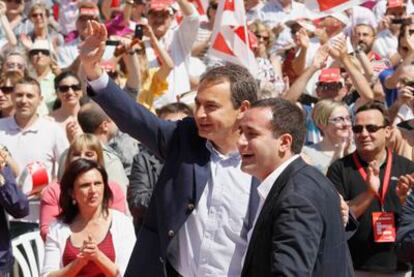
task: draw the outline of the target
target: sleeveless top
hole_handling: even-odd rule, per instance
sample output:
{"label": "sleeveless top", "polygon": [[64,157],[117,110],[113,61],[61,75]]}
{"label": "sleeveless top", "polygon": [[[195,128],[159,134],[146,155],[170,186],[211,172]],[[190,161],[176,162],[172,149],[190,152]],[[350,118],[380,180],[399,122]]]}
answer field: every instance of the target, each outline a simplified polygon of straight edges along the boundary
{"label": "sleeveless top", "polygon": [[[113,262],[115,262],[115,251],[113,243],[112,236],[109,230],[108,230],[107,234],[103,240],[98,244],[98,248]],[[79,252],[79,248],[75,247],[72,243],[69,236],[67,239],[62,259],[63,267],[69,264],[76,259]],[[89,261],[82,269],[76,276],[98,277],[105,276],[94,262]]]}

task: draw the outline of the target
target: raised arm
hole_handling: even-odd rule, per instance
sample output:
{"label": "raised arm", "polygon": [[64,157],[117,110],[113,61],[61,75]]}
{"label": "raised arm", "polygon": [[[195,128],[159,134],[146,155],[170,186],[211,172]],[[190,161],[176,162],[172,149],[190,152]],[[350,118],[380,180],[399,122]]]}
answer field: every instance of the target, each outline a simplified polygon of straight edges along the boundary
{"label": "raised arm", "polygon": [[0,24],[4,31],[5,35],[6,38],[10,45],[10,46],[15,47],[17,44],[17,39],[10,25],[10,23],[5,13],[6,11],[6,6],[4,2],[2,1],[0,1]]}
{"label": "raised arm", "polygon": [[144,144],[160,159],[164,159],[169,149],[170,143],[176,129],[178,122],[165,121],[160,119],[141,105],[131,100],[127,93],[121,89],[113,82],[109,78],[99,66],[104,51],[107,34],[104,25],[93,21],[88,23],[88,34],[87,38],[81,45],[79,50],[86,76],[89,80],[89,88],[88,92],[95,102],[98,103],[119,128],[122,131],[128,134]]}
{"label": "raised arm", "polygon": [[386,78],[384,82],[384,86],[388,89],[392,89],[396,88],[398,81],[399,81],[404,68],[407,65],[411,65],[414,60],[414,39],[413,35],[410,35],[409,30],[409,28],[405,28],[405,32],[403,37],[402,39],[402,43],[407,46],[407,54],[405,58],[401,60],[401,62],[398,66],[395,72],[390,76]]}
{"label": "raised arm", "polygon": [[143,27],[144,35],[150,38],[150,42],[155,52],[159,54],[159,57],[161,61],[159,70],[157,72],[159,78],[162,79],[166,79],[172,70],[174,66],[174,63],[172,59],[166,50],[161,46],[152,29],[148,24],[143,24]]}
{"label": "raised arm", "polygon": [[304,91],[307,84],[314,74],[319,70],[325,66],[325,63],[328,57],[328,45],[324,45],[320,47],[315,55],[311,65],[306,69],[292,85],[289,89],[284,95],[283,97],[288,100],[292,102],[297,102],[300,96]]}
{"label": "raised arm", "polygon": [[332,57],[344,66],[348,73],[351,79],[354,86],[358,92],[361,98],[365,101],[374,100],[374,94],[369,83],[365,77],[358,69],[353,62],[350,56],[347,52],[346,40],[345,37],[339,37],[331,42],[330,43],[329,52]]}

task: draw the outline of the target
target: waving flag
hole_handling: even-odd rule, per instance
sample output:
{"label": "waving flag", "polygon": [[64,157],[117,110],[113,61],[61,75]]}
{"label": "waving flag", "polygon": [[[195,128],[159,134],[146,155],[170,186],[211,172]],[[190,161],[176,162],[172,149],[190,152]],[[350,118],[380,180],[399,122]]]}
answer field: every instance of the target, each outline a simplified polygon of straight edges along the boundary
{"label": "waving flag", "polygon": [[207,14],[207,10],[209,3],[209,1],[207,0],[191,0],[192,4],[196,7],[197,10],[200,15],[205,15]]}
{"label": "waving flag", "polygon": [[305,0],[305,6],[310,10],[317,13],[327,13],[341,12],[353,6],[358,5],[362,3],[368,1],[366,0]]}
{"label": "waving flag", "polygon": [[225,0],[220,2],[218,7],[212,35],[212,43],[209,50],[209,55],[214,56],[224,61],[234,63],[245,66],[254,76],[258,73],[258,67],[253,52],[250,47],[248,31],[246,24],[246,18],[243,0]]}

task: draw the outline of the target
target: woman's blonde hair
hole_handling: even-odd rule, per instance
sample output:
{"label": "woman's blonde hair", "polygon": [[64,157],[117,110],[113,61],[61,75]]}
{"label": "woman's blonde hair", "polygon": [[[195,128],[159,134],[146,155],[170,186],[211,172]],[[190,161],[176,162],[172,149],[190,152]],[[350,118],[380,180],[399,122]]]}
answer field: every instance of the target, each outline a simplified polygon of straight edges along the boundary
{"label": "woman's blonde hair", "polygon": [[319,126],[324,126],[328,125],[330,116],[335,109],[341,107],[346,107],[344,103],[328,99],[324,99],[317,102],[313,109],[312,114],[312,118],[314,121],[316,126],[319,128]]}
{"label": "woman's blonde hair", "polygon": [[71,144],[68,150],[68,151],[65,163],[65,168],[67,168],[71,162],[71,159],[74,153],[81,150],[86,148],[87,149],[93,151],[97,154],[97,163],[103,167],[104,167],[103,149],[101,143],[95,135],[87,133],[85,133],[76,137]]}

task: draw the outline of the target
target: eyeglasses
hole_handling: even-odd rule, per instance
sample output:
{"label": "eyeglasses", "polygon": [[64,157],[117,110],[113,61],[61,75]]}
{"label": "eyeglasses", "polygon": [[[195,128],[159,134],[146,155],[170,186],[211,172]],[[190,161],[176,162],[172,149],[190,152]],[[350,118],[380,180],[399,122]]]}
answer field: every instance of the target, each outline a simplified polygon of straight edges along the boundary
{"label": "eyeglasses", "polygon": [[30,17],[35,18],[39,17],[43,18],[44,16],[44,14],[42,13],[34,13],[30,15],[32,16]]}
{"label": "eyeglasses", "polygon": [[3,94],[9,94],[13,92],[14,91],[14,87],[10,86],[2,86],[1,85],[0,90]]}
{"label": "eyeglasses", "polygon": [[6,62],[5,66],[9,69],[14,69],[16,66],[19,70],[23,70],[25,69],[25,65],[20,63],[8,62]]}
{"label": "eyeglasses", "polygon": [[50,51],[45,49],[38,49],[34,50],[31,50],[29,53],[30,57],[31,56],[39,55],[40,53],[44,56],[48,56],[50,55]]}
{"label": "eyeglasses", "polygon": [[354,133],[363,133],[361,132],[365,129],[370,133],[374,133],[380,130],[381,129],[387,127],[383,125],[381,126],[370,124],[367,125],[354,125],[352,128],[352,129]]}
{"label": "eyeglasses", "polygon": [[339,117],[335,117],[328,120],[328,122],[329,122],[333,124],[341,124],[350,123],[351,121],[351,117],[349,116],[337,116]]}
{"label": "eyeglasses", "polygon": [[70,89],[74,90],[72,91],[77,91],[81,90],[81,86],[80,84],[77,84],[73,85],[62,85],[58,87],[58,91],[62,93],[67,93],[69,90]]}
{"label": "eyeglasses", "polygon": [[342,83],[323,83],[319,82],[318,85],[317,85],[320,90],[326,90],[324,91],[333,90],[338,90],[342,88]]}

